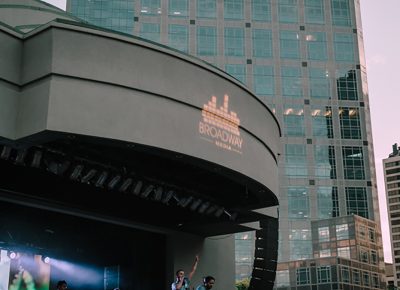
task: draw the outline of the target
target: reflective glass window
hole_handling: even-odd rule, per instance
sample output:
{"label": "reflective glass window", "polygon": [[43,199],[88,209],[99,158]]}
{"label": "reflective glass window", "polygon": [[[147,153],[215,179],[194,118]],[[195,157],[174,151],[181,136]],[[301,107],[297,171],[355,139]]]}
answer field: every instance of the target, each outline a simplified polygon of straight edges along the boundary
{"label": "reflective glass window", "polygon": [[316,137],[320,137],[333,138],[333,130],[332,115],[332,111],[331,107],[312,106],[311,114],[312,118],[312,124],[313,136]]}
{"label": "reflective glass window", "polygon": [[298,67],[281,67],[281,74],[282,96],[292,98],[302,98],[303,94],[302,87],[302,80],[301,69]]}
{"label": "reflective glass window", "polygon": [[285,136],[305,136],[304,112],[303,106],[299,105],[287,105],[285,106],[284,107],[284,132]]}
{"label": "reflective glass window", "polygon": [[345,179],[365,179],[364,163],[362,147],[354,146],[344,146],[342,149],[343,160],[344,174]]}
{"label": "reflective glass window", "polygon": [[274,75],[273,68],[274,67],[270,66],[255,65],[253,68],[254,92],[258,95],[270,96],[274,96]]}
{"label": "reflective glass window", "polygon": [[294,31],[281,31],[280,34],[280,57],[282,58],[295,59],[299,59],[300,55],[299,36],[298,32]]}
{"label": "reflective glass window", "polygon": [[183,17],[187,17],[188,15],[188,0],[169,0],[169,16]]}
{"label": "reflective glass window", "polygon": [[200,18],[216,18],[216,13],[217,9],[216,8],[216,1],[214,0],[197,0],[197,11],[196,9],[197,17]]}
{"label": "reflective glass window", "polygon": [[341,274],[342,278],[341,281],[345,283],[350,283],[350,273],[349,268],[345,266],[341,266]]}
{"label": "reflective glass window", "polygon": [[310,284],[310,275],[309,268],[300,268],[296,269],[296,279],[297,285],[301,285]]}
{"label": "reflective glass window", "polygon": [[361,127],[358,108],[352,107],[354,108],[344,107],[340,107],[339,110],[339,115],[341,134],[341,138],[344,139],[361,139]]}
{"label": "reflective glass window", "polygon": [[298,5],[297,0],[279,0],[278,3],[278,17],[280,22],[283,23],[297,23],[298,21]]}
{"label": "reflective glass window", "polygon": [[337,248],[337,253],[338,257],[340,257],[350,259],[350,247],[339,247],[341,248]]}
{"label": "reflective glass window", "polygon": [[312,98],[323,99],[331,99],[331,88],[330,83],[329,74],[326,69],[314,68],[310,68],[309,71],[309,77],[310,95]]}
{"label": "reflective glass window", "polygon": [[351,14],[350,9],[349,0],[331,0],[331,7],[332,7],[331,11],[332,21],[333,25],[338,26],[346,26],[350,27],[352,25],[351,18]]}
{"label": "reflective glass window", "polygon": [[352,280],[354,284],[359,285],[360,285],[361,281],[360,278],[360,274],[359,270],[356,270],[354,268],[352,273],[353,277]]}
{"label": "reflective glass window", "polygon": [[353,62],[355,61],[354,45],[353,34],[345,33],[335,33],[334,36],[334,47],[335,59],[336,61]]}
{"label": "reflective glass window", "polygon": [[272,35],[271,30],[261,29],[253,29],[253,55],[254,57],[265,58],[271,58],[272,56]]}
{"label": "reflective glass window", "polygon": [[140,36],[143,38],[156,42],[160,42],[160,25],[156,23],[142,23],[141,27]]}
{"label": "reflective glass window", "polygon": [[337,187],[325,186],[327,187],[318,187],[317,190],[318,213],[318,218],[322,219],[335,217],[339,216],[339,205]]}
{"label": "reflective glass window", "polygon": [[215,56],[217,53],[217,49],[216,51],[217,46],[216,27],[206,26],[198,26],[197,29],[197,54],[201,56]]}
{"label": "reflective glass window", "polygon": [[335,153],[334,146],[326,145],[315,145],[314,148],[315,171],[315,175],[317,178],[336,179],[336,166]]}
{"label": "reflective glass window", "polygon": [[225,56],[241,57],[244,56],[244,32],[243,28],[229,27],[225,27],[224,32],[225,32],[224,39],[224,44]]}
{"label": "reflective glass window", "polygon": [[188,51],[188,29],[186,25],[169,24],[169,35],[168,33],[169,40],[169,46],[176,49],[187,53]]}
{"label": "reflective glass window", "polygon": [[311,24],[324,24],[325,22],[324,9],[324,1],[326,0],[305,0],[304,4],[305,6],[305,22]]}
{"label": "reflective glass window", "polygon": [[344,69],[340,70],[336,70],[336,79],[338,98],[340,100],[358,100],[357,81],[356,75],[356,71],[354,70],[349,70]]}
{"label": "reflective glass window", "polygon": [[329,266],[319,266],[321,267],[317,267],[317,283],[326,283],[331,282],[331,267]]}
{"label": "reflective glass window", "polygon": [[309,206],[309,196],[307,188],[303,187],[300,187],[292,186],[287,188],[288,204],[288,209],[289,213],[288,214],[289,218],[296,219],[310,218],[309,212],[310,211]]}
{"label": "reflective glass window", "polygon": [[287,176],[303,178],[308,177],[307,162],[306,146],[301,144],[285,144],[285,172]]}
{"label": "reflective glass window", "polygon": [[297,260],[310,259],[312,256],[312,244],[310,230],[308,229],[292,229],[289,234],[290,254],[290,260]]}
{"label": "reflective glass window", "polygon": [[289,270],[282,270],[280,271],[276,271],[276,278],[275,283],[276,287],[289,287],[290,285],[290,281]]}
{"label": "reflective glass window", "polygon": [[308,59],[310,60],[325,61],[328,59],[327,54],[327,47],[326,36],[324,32],[310,32],[304,37],[306,38]]}
{"label": "reflective glass window", "polygon": [[366,188],[360,187],[347,187],[345,188],[346,196],[347,215],[355,214],[365,218],[369,218],[368,207],[368,202],[367,197]]}
{"label": "reflective glass window", "polygon": [[349,231],[348,224],[339,224],[341,225],[336,225],[335,230],[336,228],[336,240],[342,240],[349,239]]}
{"label": "reflective glass window", "polygon": [[366,286],[366,287],[370,285],[370,276],[368,272],[363,271],[363,285]]}
{"label": "reflective glass window", "polygon": [[252,2],[251,0],[252,6],[252,20],[259,21],[270,22],[271,20],[271,0],[253,0]]}
{"label": "reflective glass window", "polygon": [[323,249],[325,250],[320,250],[319,255],[320,258],[329,257],[331,256],[331,250],[329,249]]}
{"label": "reflective glass window", "polygon": [[246,83],[246,76],[245,65],[239,64],[227,64],[229,65],[225,65],[225,70],[226,72],[234,77],[244,84]]}
{"label": "reflective glass window", "polygon": [[244,11],[243,0],[224,0],[224,18],[227,19],[243,19]]}
{"label": "reflective glass window", "polygon": [[154,15],[162,14],[161,13],[161,5],[160,0],[141,0],[141,11],[140,9],[141,14]]}
{"label": "reflective glass window", "polygon": [[378,274],[372,273],[371,278],[371,286],[374,288],[380,288],[379,282],[379,278]]}
{"label": "reflective glass window", "polygon": [[330,238],[329,233],[329,227],[319,227],[318,230],[319,242],[328,242]]}

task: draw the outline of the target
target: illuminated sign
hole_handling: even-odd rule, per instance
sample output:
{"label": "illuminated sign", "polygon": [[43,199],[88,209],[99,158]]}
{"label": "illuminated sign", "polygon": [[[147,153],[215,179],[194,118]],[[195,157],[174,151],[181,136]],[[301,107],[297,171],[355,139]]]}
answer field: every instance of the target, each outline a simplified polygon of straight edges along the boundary
{"label": "illuminated sign", "polygon": [[203,106],[202,115],[203,119],[199,123],[199,132],[204,139],[213,143],[217,146],[226,150],[233,151],[242,154],[243,137],[241,139],[239,130],[240,120],[235,112],[232,111],[228,112],[229,96],[225,94],[223,106],[219,108],[217,106],[217,96],[212,96],[210,101]]}

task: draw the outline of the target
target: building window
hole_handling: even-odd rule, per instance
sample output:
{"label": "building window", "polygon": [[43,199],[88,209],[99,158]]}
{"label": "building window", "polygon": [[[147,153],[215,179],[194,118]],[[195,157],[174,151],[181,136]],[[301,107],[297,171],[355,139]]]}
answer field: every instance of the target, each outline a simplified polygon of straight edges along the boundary
{"label": "building window", "polygon": [[281,271],[276,271],[276,282],[275,280],[276,287],[289,287],[290,285],[290,281],[289,270],[283,270]]}
{"label": "building window", "polygon": [[312,121],[313,132],[313,136],[318,137],[333,138],[333,130],[332,115],[332,111],[331,107],[321,107],[313,106],[311,111]]}
{"label": "building window", "polygon": [[364,248],[360,248],[359,253],[360,257],[360,261],[364,263],[369,263],[368,254],[368,250]]}
{"label": "building window", "polygon": [[315,176],[318,178],[332,179],[336,179],[336,168],[335,151],[334,146],[320,145],[315,145],[314,148],[315,170]]}
{"label": "building window", "polygon": [[303,285],[310,284],[310,275],[309,268],[298,268],[297,270],[296,268],[297,285]]}
{"label": "building window", "polygon": [[287,176],[294,177],[303,178],[308,177],[307,162],[306,146],[301,144],[285,144],[285,171]]}
{"label": "building window", "polygon": [[315,68],[310,68],[309,73],[310,96],[313,98],[320,99],[331,99],[331,89],[329,77],[329,73],[325,69]]}
{"label": "building window", "polygon": [[376,265],[378,264],[378,259],[377,252],[375,250],[371,250],[371,264]]}
{"label": "building window", "polygon": [[331,256],[331,251],[330,249],[326,249],[324,250],[320,250],[319,256],[320,258],[329,257]]}
{"label": "building window", "polygon": [[238,20],[243,19],[243,10],[244,12],[243,5],[243,0],[224,0],[224,18],[227,19],[236,19]]}
{"label": "building window", "polygon": [[369,235],[369,239],[371,242],[375,242],[376,241],[375,234],[375,230],[373,228],[369,228],[368,231]]}
{"label": "building window", "polygon": [[267,66],[255,65],[253,69],[254,69],[253,75],[254,83],[254,91],[257,95],[272,96],[274,95],[274,76],[273,67],[271,66]]}
{"label": "building window", "polygon": [[353,282],[354,284],[359,285],[360,285],[361,281],[360,280],[360,274],[359,270],[353,270],[352,272],[353,278],[352,276]]}
{"label": "building window", "polygon": [[339,118],[340,122],[341,134],[342,139],[361,139],[361,128],[359,116],[359,112],[358,108],[340,107],[339,110]]}
{"label": "building window", "polygon": [[354,47],[353,34],[338,33],[334,33],[334,44],[335,60],[337,61],[354,62],[355,58],[354,51]]}
{"label": "building window", "polygon": [[365,179],[364,166],[363,154],[362,147],[355,147],[347,146],[342,148],[343,157],[344,175],[345,179]]}
{"label": "building window", "polygon": [[288,206],[288,214],[289,218],[294,219],[298,219],[309,218],[309,195],[306,187],[298,187],[292,186],[287,188]]}
{"label": "building window", "polygon": [[380,288],[379,281],[379,279],[378,274],[372,274],[371,276],[371,280],[372,284],[371,282],[373,288]]}
{"label": "building window", "polygon": [[330,266],[320,266],[322,267],[317,267],[317,278],[318,283],[326,283],[331,282],[331,270]]}
{"label": "building window", "polygon": [[169,16],[183,17],[187,17],[188,15],[188,0],[169,0]]}
{"label": "building window", "polygon": [[270,0],[253,0],[252,3],[252,20],[257,21],[271,22],[271,5]]}
{"label": "building window", "polygon": [[197,17],[200,18],[216,18],[216,10],[217,12],[216,5],[216,1],[214,0],[197,0]]}
{"label": "building window", "polygon": [[350,275],[349,268],[344,266],[341,266],[341,270],[342,280],[343,283],[350,283]]}
{"label": "building window", "polygon": [[338,257],[347,258],[345,259],[350,259],[350,247],[340,247],[342,248],[337,248],[337,253]]}
{"label": "building window", "polygon": [[186,53],[188,52],[188,30],[187,26],[183,25],[170,24],[169,27],[169,46],[178,50],[182,51]]}
{"label": "building window", "polygon": [[296,106],[296,105],[289,105],[284,107],[284,128],[285,136],[305,136],[304,114],[304,110],[302,106],[300,105]]}
{"label": "building window", "polygon": [[216,29],[215,27],[205,26],[198,26],[197,29],[197,54],[201,56],[215,56],[216,54]]}
{"label": "building window", "polygon": [[272,35],[271,30],[259,29],[253,29],[253,55],[254,57],[265,58],[271,58],[272,56]]}
{"label": "building window", "polygon": [[356,71],[354,70],[337,70],[336,73],[336,79],[338,98],[340,100],[358,100],[357,81],[356,75]]}
{"label": "building window", "polygon": [[318,227],[319,242],[328,242],[330,240],[329,235],[329,227],[320,227],[319,229]]}
{"label": "building window", "polygon": [[302,98],[303,94],[302,82],[302,78],[301,71],[299,67],[281,67],[281,76],[282,92],[282,96],[284,97],[295,98]]}
{"label": "building window", "polygon": [[224,31],[225,33],[225,44],[224,48],[225,52],[225,56],[229,56],[238,57],[244,56],[244,30],[241,28],[229,27],[225,27]]}
{"label": "building window", "polygon": [[307,48],[308,52],[308,59],[310,60],[314,60],[323,61],[327,60],[327,48],[326,37],[325,33],[321,32],[311,32],[306,35]]}
{"label": "building window", "polygon": [[363,285],[365,286],[369,286],[370,284],[370,276],[368,272],[363,272]]}
{"label": "building window", "polygon": [[319,219],[330,218],[339,216],[339,207],[338,194],[337,187],[332,187],[328,186],[330,187],[318,187],[317,190],[318,212],[318,217]]}
{"label": "building window", "polygon": [[349,231],[348,224],[342,224],[340,225],[336,225],[336,240],[342,240],[349,239]]}
{"label": "building window", "polygon": [[305,22],[311,24],[323,24],[325,23],[324,8],[324,2],[326,1],[316,0],[305,0]]}
{"label": "building window", "polygon": [[141,0],[141,14],[154,15],[162,14],[161,13],[161,7],[160,0]]}
{"label": "building window", "polygon": [[368,203],[366,191],[366,188],[360,187],[347,187],[345,188],[346,196],[347,215],[355,214],[365,218],[369,218],[368,209]]}
{"label": "building window", "polygon": [[141,27],[140,36],[143,38],[156,42],[160,42],[160,25],[156,23],[142,23]]}
{"label": "building window", "polygon": [[246,83],[246,78],[245,65],[237,64],[229,64],[225,66],[225,71],[229,74],[231,75],[244,84]]}
{"label": "building window", "polygon": [[281,31],[280,34],[280,57],[283,58],[295,59],[299,59],[300,55],[299,44],[299,36],[297,32],[293,31]]}
{"label": "building window", "polygon": [[331,5],[332,9],[331,9],[333,25],[338,26],[351,26],[351,16],[349,4],[349,0],[331,0]]}
{"label": "building window", "polygon": [[298,5],[297,0],[281,0],[279,1],[278,2],[278,12],[279,22],[284,23],[297,23],[298,21]]}
{"label": "building window", "polygon": [[311,259],[312,257],[312,246],[311,235],[310,230],[306,229],[292,229],[289,235],[290,255],[290,260],[296,260]]}

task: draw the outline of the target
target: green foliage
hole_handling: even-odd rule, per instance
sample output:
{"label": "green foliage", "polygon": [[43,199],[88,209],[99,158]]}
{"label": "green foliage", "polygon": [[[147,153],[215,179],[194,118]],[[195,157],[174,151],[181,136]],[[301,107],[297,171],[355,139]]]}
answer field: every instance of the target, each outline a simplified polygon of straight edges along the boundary
{"label": "green foliage", "polygon": [[250,278],[245,278],[236,282],[236,286],[237,290],[247,290],[249,287],[250,282]]}

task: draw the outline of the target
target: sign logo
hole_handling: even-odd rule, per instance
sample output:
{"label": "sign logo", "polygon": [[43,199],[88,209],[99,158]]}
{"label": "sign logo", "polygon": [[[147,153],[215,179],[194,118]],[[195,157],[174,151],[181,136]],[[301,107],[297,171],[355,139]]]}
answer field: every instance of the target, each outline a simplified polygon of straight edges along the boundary
{"label": "sign logo", "polygon": [[199,123],[199,133],[208,141],[223,149],[236,152],[242,154],[243,137],[241,139],[239,130],[240,120],[235,112],[232,111],[228,112],[229,96],[225,94],[223,104],[224,105],[217,109],[217,96],[212,96],[210,101],[206,104],[203,105],[202,115],[203,119]]}

